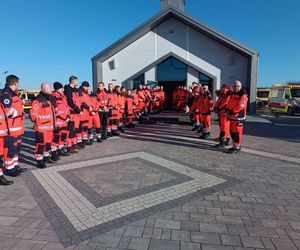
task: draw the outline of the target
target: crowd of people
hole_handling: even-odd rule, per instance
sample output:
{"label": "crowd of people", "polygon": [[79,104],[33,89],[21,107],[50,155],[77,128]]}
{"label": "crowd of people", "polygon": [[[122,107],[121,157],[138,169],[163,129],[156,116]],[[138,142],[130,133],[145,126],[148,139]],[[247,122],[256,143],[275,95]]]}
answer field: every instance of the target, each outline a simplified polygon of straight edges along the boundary
{"label": "crowd of people", "polygon": [[223,84],[221,89],[216,91],[217,101],[213,105],[213,97],[207,85],[202,86],[199,84],[194,82],[188,90],[185,86],[180,86],[174,90],[173,95],[172,104],[179,111],[183,110],[190,115],[191,123],[194,126],[192,130],[200,133],[200,139],[208,139],[211,131],[211,113],[215,112],[218,116],[220,133],[217,139],[219,142],[215,147],[222,149],[229,145],[231,137],[233,146],[226,151],[229,153],[237,153],[241,151],[242,138],[243,132],[243,124],[246,119],[247,106],[248,100],[248,95],[245,88],[240,81],[236,81],[233,86],[227,84]]}
{"label": "crowd of people", "polygon": [[[164,106],[166,98],[165,93],[162,87],[157,86],[152,89],[148,86],[142,85],[137,89],[131,90],[127,90],[123,87],[108,84],[108,89],[105,89],[104,83],[100,82],[96,91],[93,92],[88,82],[84,81],[78,87],[78,78],[75,76],[71,76],[67,85],[56,82],[52,86],[47,83],[42,83],[40,92],[32,102],[32,107],[29,112],[29,117],[33,123],[33,128],[35,132],[35,142],[34,157],[36,160],[36,167],[42,169],[47,167],[47,164],[55,163],[62,157],[66,157],[78,153],[78,150],[97,142],[101,142],[109,137],[118,135],[126,130],[124,129],[135,127],[135,121],[146,115],[160,112]],[[28,170],[19,166],[19,159],[21,148],[21,137],[24,133],[24,124],[25,114],[23,110],[23,104],[18,94],[19,83],[19,79],[16,75],[11,75],[6,78],[6,87],[1,91],[0,112],[0,153],[3,157],[3,168],[0,166],[0,185],[10,185],[14,183],[6,179],[4,175],[15,177]]]}
{"label": "crowd of people", "polygon": [[[79,87],[77,76],[71,76],[68,84],[64,85],[59,82],[54,82],[53,87],[47,82],[42,83],[40,92],[33,101],[29,113],[29,117],[33,123],[33,128],[35,132],[35,143],[34,156],[37,168],[46,168],[47,164],[56,163],[62,157],[66,157],[78,153],[81,149],[94,143],[101,143],[109,137],[118,135],[126,130],[124,129],[135,127],[135,121],[149,114],[157,113],[163,110],[166,103],[166,94],[162,86],[156,86],[152,89],[147,85],[140,85],[138,89],[128,89],[110,83],[107,90],[103,82],[99,83],[96,91],[94,92],[87,81],[82,82]],[[208,87],[194,82],[189,90],[185,87],[178,87],[173,93],[172,103],[178,111],[185,110],[190,116],[193,126],[193,130],[199,132],[201,139],[206,139],[210,136],[211,124],[211,112],[214,111],[218,114],[220,123],[220,132],[218,148],[223,148],[228,145],[231,136],[233,143],[233,147],[229,149],[227,153],[235,153],[241,150],[243,123],[245,119],[248,99],[245,89],[240,82],[236,81],[233,87],[225,84],[218,93],[218,99],[213,107],[213,99]],[[25,114],[23,108],[23,103],[18,94],[19,78],[13,74],[6,77],[6,85],[1,92],[0,103],[0,154],[3,158],[3,164],[0,168],[0,185],[11,185],[14,181],[7,180],[4,176],[16,177],[28,170],[19,166],[19,160],[22,142],[21,138],[24,133],[24,126]]]}

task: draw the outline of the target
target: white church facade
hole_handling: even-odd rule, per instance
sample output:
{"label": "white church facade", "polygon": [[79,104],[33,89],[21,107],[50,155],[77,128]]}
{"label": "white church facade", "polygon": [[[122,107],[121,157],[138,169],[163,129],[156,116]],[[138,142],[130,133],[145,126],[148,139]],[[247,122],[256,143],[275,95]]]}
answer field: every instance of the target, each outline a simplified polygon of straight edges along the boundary
{"label": "white church facade", "polygon": [[250,102],[249,111],[255,112],[257,74],[258,66],[258,53],[221,33],[203,24],[197,20],[189,16],[184,10],[184,0],[161,0],[162,10],[156,15],[106,49],[96,55],[92,59],[93,81],[95,88],[98,82],[111,83],[125,86],[128,88],[136,88],[140,84],[154,83],[164,86],[165,90],[170,93],[176,86],[183,85],[187,86],[193,82],[198,82],[208,85],[212,92],[219,88],[222,84],[227,83],[231,84],[236,80],[240,80],[247,88],[249,95]]}

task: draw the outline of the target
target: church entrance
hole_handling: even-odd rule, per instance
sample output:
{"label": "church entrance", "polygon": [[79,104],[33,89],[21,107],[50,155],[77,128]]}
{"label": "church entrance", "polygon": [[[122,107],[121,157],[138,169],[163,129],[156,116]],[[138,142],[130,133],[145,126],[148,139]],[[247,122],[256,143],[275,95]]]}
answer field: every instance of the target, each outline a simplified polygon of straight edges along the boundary
{"label": "church entrance", "polygon": [[172,107],[172,103],[173,91],[179,86],[186,86],[187,80],[187,65],[182,62],[179,60],[171,56],[162,62],[157,65],[157,81],[159,86],[163,86],[167,96],[166,105],[167,109]]}

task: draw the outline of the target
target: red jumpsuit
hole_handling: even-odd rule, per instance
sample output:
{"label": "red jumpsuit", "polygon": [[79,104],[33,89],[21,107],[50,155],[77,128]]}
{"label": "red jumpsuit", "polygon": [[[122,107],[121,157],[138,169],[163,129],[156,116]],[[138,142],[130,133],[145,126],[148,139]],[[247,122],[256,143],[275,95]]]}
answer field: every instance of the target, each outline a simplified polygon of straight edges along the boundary
{"label": "red jumpsuit", "polygon": [[247,106],[248,100],[248,96],[246,91],[243,87],[240,92],[236,93],[235,92],[230,95],[230,97],[229,101],[227,105],[227,110],[229,114],[230,122],[230,132],[233,143],[233,146],[236,150],[241,148],[243,131],[243,124],[246,119]]}
{"label": "red jumpsuit", "polygon": [[34,123],[33,128],[36,132],[35,139],[35,157],[37,161],[41,161],[45,157],[49,157],[51,150],[51,146],[53,139],[53,131],[55,127],[55,108],[50,100],[50,95],[41,92],[32,103],[32,107],[29,114],[31,119]]}
{"label": "red jumpsuit", "polygon": [[115,132],[118,130],[118,114],[119,116],[118,107],[118,102],[117,93],[113,92],[108,92],[109,99],[108,100],[109,115],[107,131],[108,133]]}
{"label": "red jumpsuit", "polygon": [[54,92],[53,90],[52,95],[55,99],[56,105],[55,111],[56,121],[56,128],[54,131],[53,141],[52,146],[61,149],[65,146],[69,131],[68,130],[68,125],[67,121],[70,117],[70,110],[65,95],[62,94],[62,95],[55,91]]}
{"label": "red jumpsuit", "polygon": [[118,125],[119,129],[122,130],[122,128],[125,116],[125,107],[126,97],[124,95],[120,94],[117,95],[118,101],[118,120],[119,118]]}
{"label": "red jumpsuit", "polygon": [[198,106],[199,111],[201,114],[203,129],[202,134],[202,138],[206,138],[210,133],[211,123],[211,113],[213,105],[213,102],[211,94],[209,92],[205,92],[201,94],[199,99]]}
{"label": "red jumpsuit", "polygon": [[141,89],[137,91],[138,101],[138,105],[139,113],[140,115],[144,113],[146,106],[145,107],[145,102],[146,98],[143,89],[142,91]]}
{"label": "red jumpsuit", "polygon": [[[0,155],[3,156],[4,152],[4,138],[8,136],[8,126],[7,117],[3,106],[1,102],[0,104]],[[3,176],[3,171],[1,166],[0,169],[0,177]]]}
{"label": "red jumpsuit", "polygon": [[182,90],[180,90],[177,94],[177,104],[176,106],[177,110],[182,110],[182,108],[186,106],[186,101],[187,95],[186,91]]}
{"label": "red jumpsuit", "polygon": [[108,108],[108,103],[110,95],[108,94],[106,90],[102,89],[104,90],[97,90],[95,94],[96,95],[99,102],[99,116],[101,124],[101,137],[104,138],[106,137],[108,122],[109,109]]}
{"label": "red jumpsuit", "polygon": [[100,117],[98,113],[100,109],[100,103],[98,99],[95,95],[92,95],[88,98],[90,98],[90,104],[93,109],[91,113],[90,111],[89,118],[89,139],[92,140],[94,139],[94,135],[92,131],[93,125],[95,128],[96,132],[96,136],[95,140],[100,140],[101,138],[101,126]]}
{"label": "red jumpsuit", "polygon": [[134,118],[134,100],[133,96],[128,96],[130,95],[126,96],[125,109],[125,117],[126,115],[125,121],[125,125],[128,126],[133,126],[135,125]]}
{"label": "red jumpsuit", "polygon": [[84,92],[82,88],[79,88],[79,102],[81,103],[81,107],[82,113],[81,118],[80,116],[81,122],[82,132],[80,136],[79,134],[79,138],[82,137],[82,140],[85,142],[89,141],[88,140],[89,122],[89,120],[92,104],[90,97],[87,93]]}
{"label": "red jumpsuit", "polygon": [[226,111],[227,105],[229,101],[230,97],[230,95],[224,93],[224,94],[220,96],[215,104],[214,108],[217,113],[219,117],[220,136],[220,141],[223,142],[224,142],[226,138],[227,140],[230,139],[230,122]]}
{"label": "red jumpsuit", "polygon": [[24,133],[24,118],[23,105],[22,101],[19,97],[17,91],[13,91],[8,85],[2,91],[3,99],[2,97],[2,102],[7,119],[9,131],[8,135],[4,137],[4,147],[3,164],[7,172],[13,171],[14,167],[18,165],[21,148],[21,137]]}
{"label": "red jumpsuit", "polygon": [[68,124],[69,134],[68,138],[67,139],[67,147],[71,147],[71,146],[81,142],[82,139],[79,135],[77,139],[77,135],[81,134],[80,122],[81,120],[80,116],[81,110],[81,104],[79,100],[78,93],[78,89],[74,88],[69,85],[67,85],[66,84],[64,93],[67,99],[67,102],[70,109],[70,120]]}

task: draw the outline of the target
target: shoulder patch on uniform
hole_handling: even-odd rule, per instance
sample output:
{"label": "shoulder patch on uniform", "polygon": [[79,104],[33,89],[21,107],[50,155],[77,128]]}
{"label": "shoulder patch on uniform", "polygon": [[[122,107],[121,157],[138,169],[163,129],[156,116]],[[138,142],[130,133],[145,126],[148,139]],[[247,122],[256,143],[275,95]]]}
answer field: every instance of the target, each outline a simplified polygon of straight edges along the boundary
{"label": "shoulder patch on uniform", "polygon": [[36,103],[34,106],[34,109],[38,109],[38,105]]}
{"label": "shoulder patch on uniform", "polygon": [[3,103],[7,105],[10,104],[11,100],[9,99],[5,99],[4,98]]}

